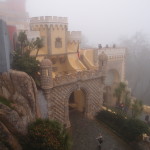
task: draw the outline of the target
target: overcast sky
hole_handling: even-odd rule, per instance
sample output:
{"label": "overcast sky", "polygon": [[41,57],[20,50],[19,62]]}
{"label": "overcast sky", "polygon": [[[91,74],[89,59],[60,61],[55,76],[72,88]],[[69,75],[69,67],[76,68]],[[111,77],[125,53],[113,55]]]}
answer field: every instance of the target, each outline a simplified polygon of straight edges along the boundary
{"label": "overcast sky", "polygon": [[31,17],[34,16],[55,16],[68,17],[69,30],[74,31],[82,31],[82,33],[86,38],[89,44],[96,46],[100,42],[104,47],[107,43],[110,44],[117,43],[120,38],[124,36],[129,37],[138,32],[143,32],[150,36],[150,0],[27,0],[27,9]]}

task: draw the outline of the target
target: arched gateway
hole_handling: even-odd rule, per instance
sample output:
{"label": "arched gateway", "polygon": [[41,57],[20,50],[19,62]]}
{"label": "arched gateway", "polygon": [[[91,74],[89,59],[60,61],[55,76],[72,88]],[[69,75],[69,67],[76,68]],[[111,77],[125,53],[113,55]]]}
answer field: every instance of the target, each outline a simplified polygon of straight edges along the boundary
{"label": "arched gateway", "polygon": [[107,53],[108,59],[107,63],[106,76],[104,91],[104,95],[103,96],[104,100],[103,104],[107,106],[115,106],[116,104],[116,98],[112,95],[114,95],[114,91],[116,87],[117,87],[120,82],[125,82],[125,61],[126,49],[124,48],[119,48],[115,47],[111,48],[111,47],[109,48],[103,48],[99,50],[99,54],[100,53],[103,51],[104,51],[106,55]]}
{"label": "arched gateway", "polygon": [[59,76],[52,78],[52,64],[50,60],[46,59],[41,62],[41,86],[43,90],[48,103],[48,116],[50,119],[54,119],[59,121],[68,127],[70,126],[69,111],[69,107],[74,106],[79,111],[83,112],[87,118],[93,118],[98,111],[100,110],[103,100],[103,94],[104,80],[105,74],[106,60],[103,59],[107,57],[100,57],[100,62],[101,64],[99,69],[82,71],[78,72],[75,72],[71,74],[67,74]]}

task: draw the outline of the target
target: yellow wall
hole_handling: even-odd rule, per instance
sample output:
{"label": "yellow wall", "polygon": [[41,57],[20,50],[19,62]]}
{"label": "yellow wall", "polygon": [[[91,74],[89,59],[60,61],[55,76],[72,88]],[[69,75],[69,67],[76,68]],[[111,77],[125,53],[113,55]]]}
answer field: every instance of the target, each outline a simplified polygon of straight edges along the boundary
{"label": "yellow wall", "polygon": [[90,49],[86,49],[88,50],[81,50],[82,54],[93,64],[94,64],[94,50]]}
{"label": "yellow wall", "polygon": [[73,52],[77,52],[78,47],[78,43],[73,41],[74,42],[68,42],[67,49],[67,51],[68,53]]}
{"label": "yellow wall", "polygon": [[[54,26],[52,27],[51,28],[51,32],[50,30],[51,36],[51,44],[52,54],[51,52],[52,56],[54,54],[62,54],[66,53],[66,36],[65,38],[66,34],[66,29],[60,26],[56,27],[58,26]],[[55,48],[55,42],[56,38],[61,38],[62,42],[62,48]]]}
{"label": "yellow wall", "polygon": [[81,71],[82,70],[86,70],[86,68],[79,59],[77,55],[77,53],[73,53],[75,54],[69,54],[68,57],[69,64],[73,67],[71,68],[74,68],[74,70]]}
{"label": "yellow wall", "polygon": [[[38,26],[33,28],[33,30],[38,31],[40,31],[40,37],[44,39],[44,46],[41,50],[40,48],[38,55],[47,55],[48,53],[48,45],[50,49],[50,55],[64,54],[67,53],[77,52],[78,47],[78,43],[74,41],[72,42],[70,42],[66,40],[67,38],[67,32],[66,28],[60,25],[54,25],[49,28],[49,32],[47,32],[47,29],[41,26],[39,28]],[[60,48],[56,48],[55,46],[56,38],[61,38],[62,43],[62,47]],[[31,52],[31,55],[35,55],[36,54],[36,50]],[[47,44],[48,35],[49,37],[49,41]]]}
{"label": "yellow wall", "polygon": [[84,93],[80,90],[78,90],[74,92],[74,96],[77,109],[78,110],[81,112],[84,112],[85,110],[85,97]]}
{"label": "yellow wall", "polygon": [[[48,54],[47,41],[47,31],[43,29],[44,30],[40,30],[40,37],[43,38],[44,47],[39,50],[38,55],[47,55]],[[31,55],[34,55],[35,57],[37,50],[33,50],[31,53]],[[39,61],[39,58],[38,59]]]}

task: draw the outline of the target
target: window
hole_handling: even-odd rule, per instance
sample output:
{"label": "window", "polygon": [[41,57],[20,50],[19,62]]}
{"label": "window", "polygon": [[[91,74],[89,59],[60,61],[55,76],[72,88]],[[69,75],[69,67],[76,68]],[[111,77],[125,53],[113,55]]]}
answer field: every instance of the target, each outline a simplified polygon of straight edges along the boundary
{"label": "window", "polygon": [[56,38],[55,44],[55,48],[61,48],[62,46],[62,42],[61,38]]}

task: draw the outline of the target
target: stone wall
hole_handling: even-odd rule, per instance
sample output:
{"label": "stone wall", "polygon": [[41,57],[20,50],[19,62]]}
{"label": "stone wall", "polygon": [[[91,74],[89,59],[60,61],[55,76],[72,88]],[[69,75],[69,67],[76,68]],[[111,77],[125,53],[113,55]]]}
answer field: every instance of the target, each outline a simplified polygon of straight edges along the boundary
{"label": "stone wall", "polygon": [[50,90],[49,89],[49,94],[45,94],[48,96],[46,96],[48,101],[48,117],[59,121],[64,124],[68,127],[70,126],[69,111],[69,98],[72,92],[73,92],[80,89],[81,90],[84,92],[86,98],[85,111],[85,116],[87,116],[89,118],[93,118],[96,112],[97,112],[100,110],[103,99],[103,86],[101,78],[99,77],[100,78],[91,79],[84,81],[79,81],[71,84],[59,86],[55,87]]}

